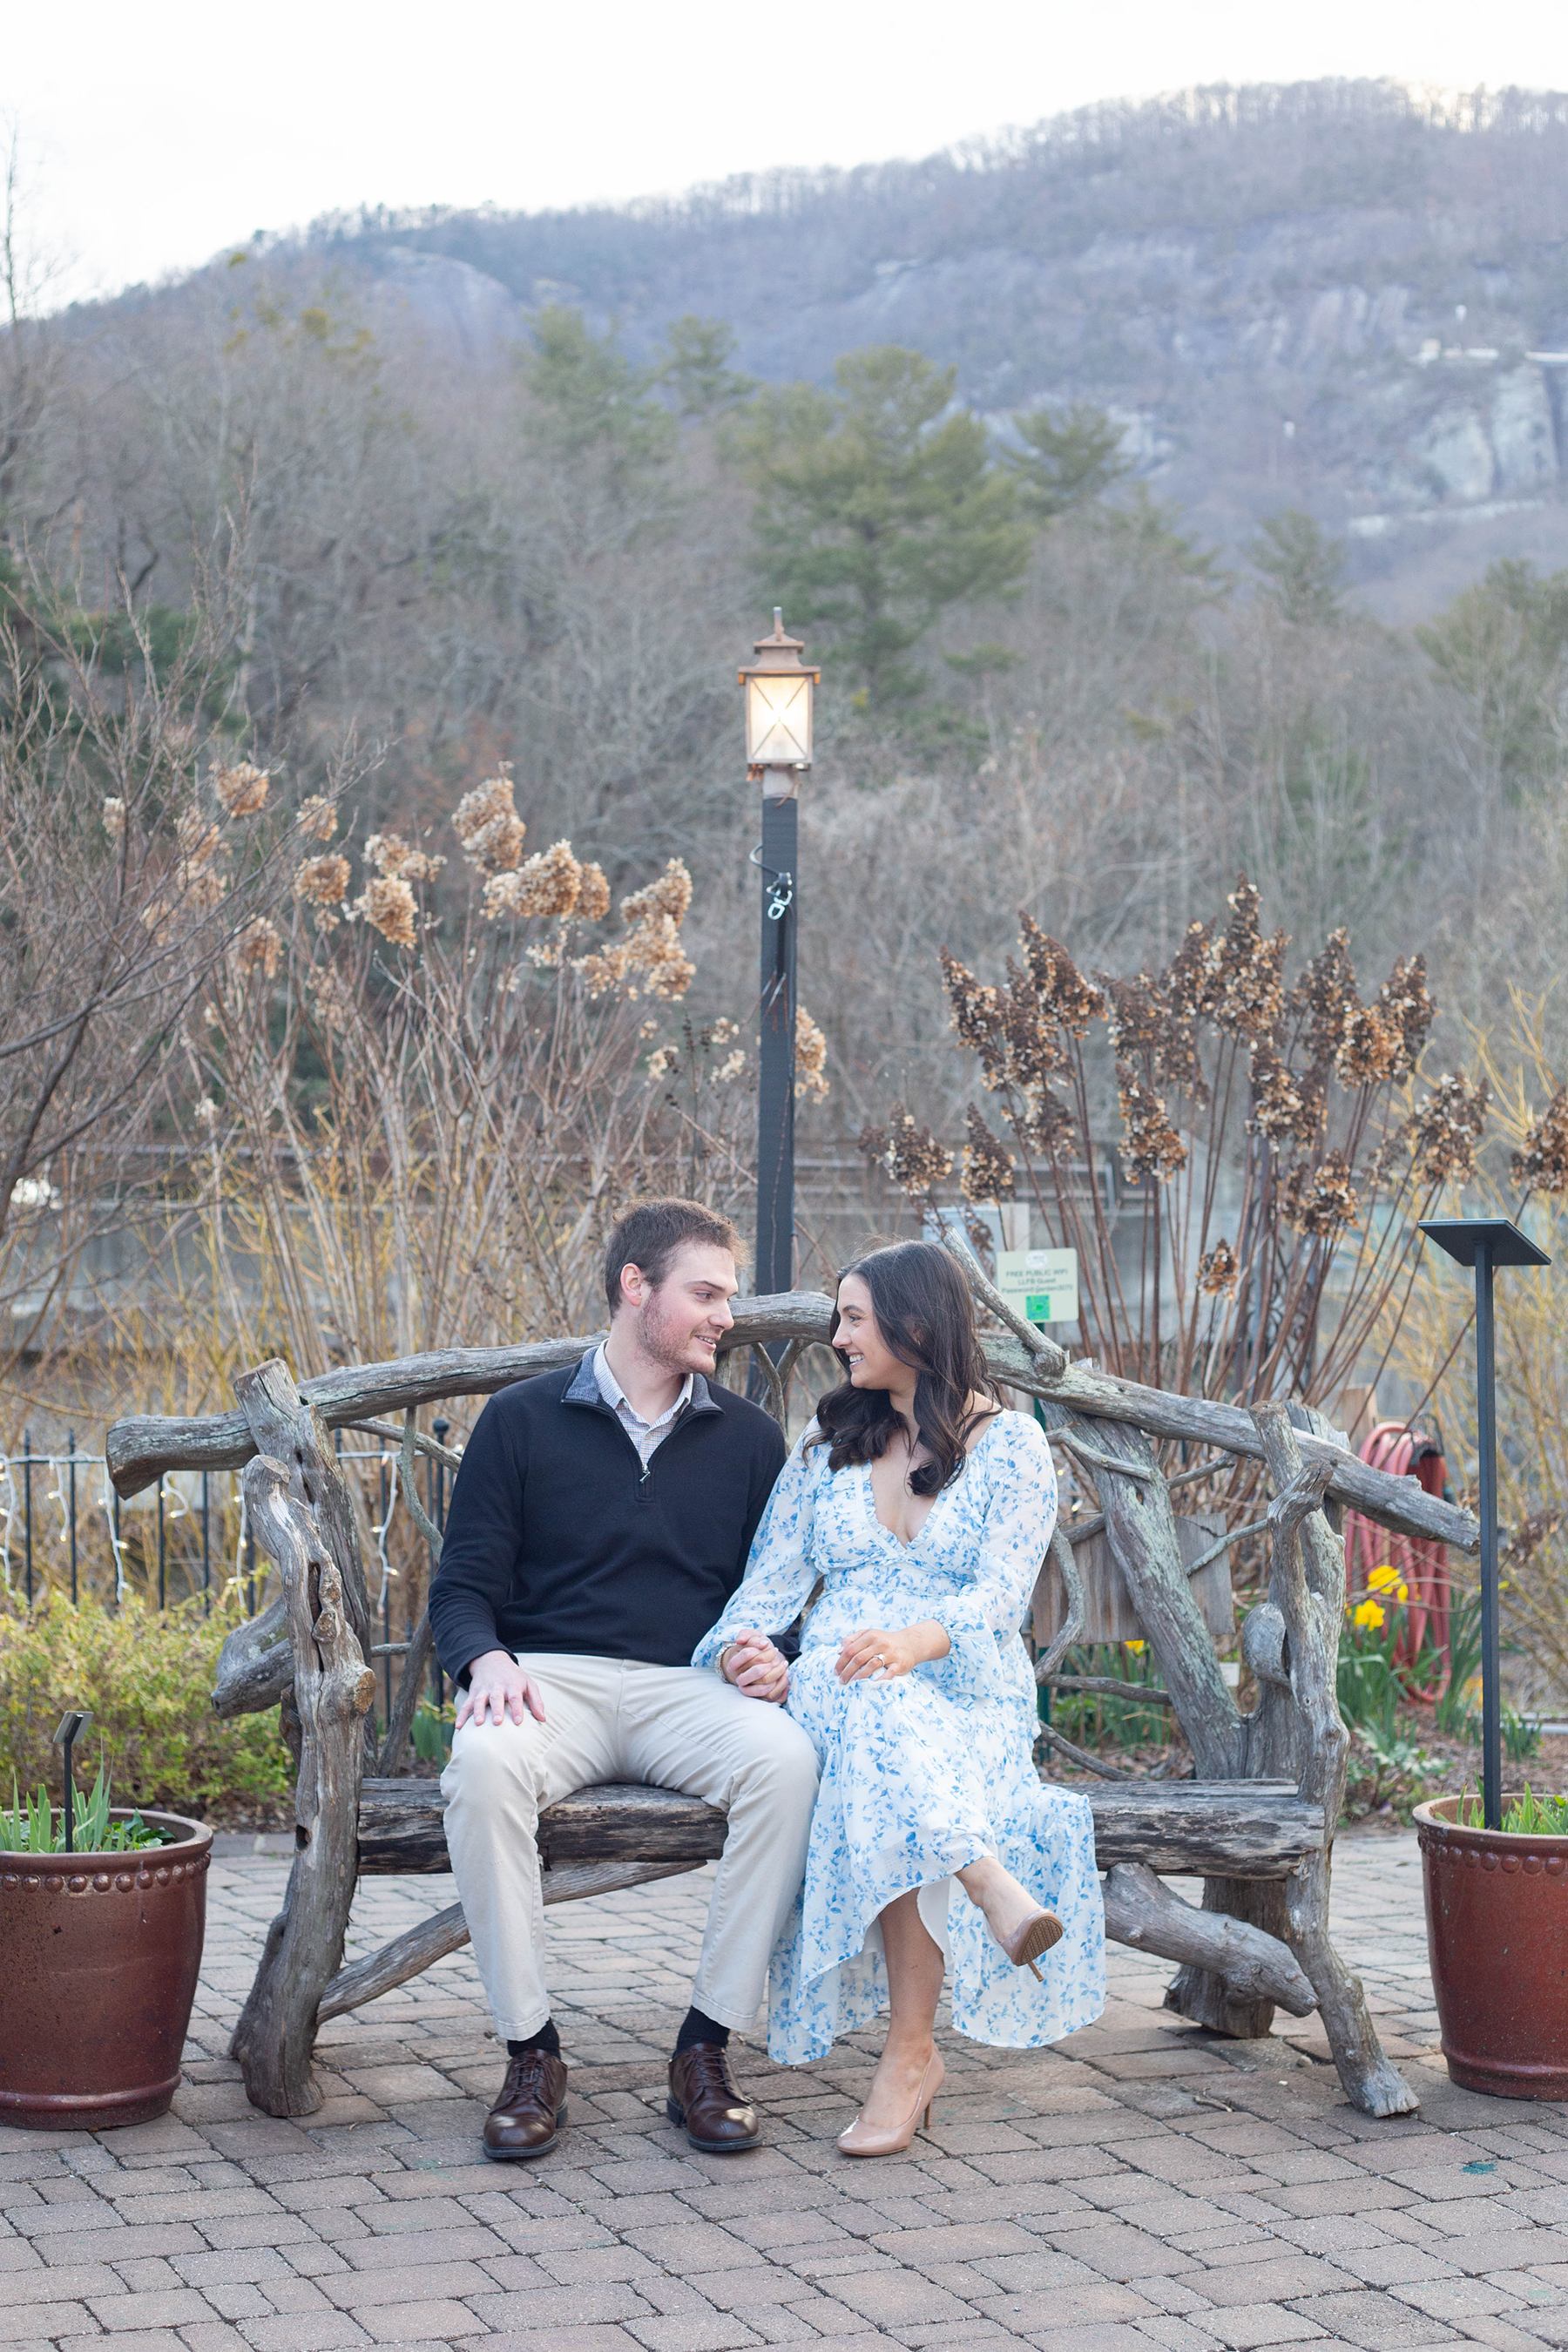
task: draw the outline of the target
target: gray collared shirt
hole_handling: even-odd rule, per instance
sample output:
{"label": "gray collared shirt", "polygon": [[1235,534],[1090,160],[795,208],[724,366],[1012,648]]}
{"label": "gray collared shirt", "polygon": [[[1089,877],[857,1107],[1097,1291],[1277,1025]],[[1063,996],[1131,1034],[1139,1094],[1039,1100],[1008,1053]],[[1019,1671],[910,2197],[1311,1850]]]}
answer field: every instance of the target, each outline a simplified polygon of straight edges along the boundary
{"label": "gray collared shirt", "polygon": [[601,1343],[592,1358],[594,1373],[601,1397],[610,1406],[636,1446],[645,1472],[653,1453],[693,1399],[695,1375],[689,1372],[678,1397],[665,1412],[649,1423],[630,1404],[608,1364],[605,1344]]}

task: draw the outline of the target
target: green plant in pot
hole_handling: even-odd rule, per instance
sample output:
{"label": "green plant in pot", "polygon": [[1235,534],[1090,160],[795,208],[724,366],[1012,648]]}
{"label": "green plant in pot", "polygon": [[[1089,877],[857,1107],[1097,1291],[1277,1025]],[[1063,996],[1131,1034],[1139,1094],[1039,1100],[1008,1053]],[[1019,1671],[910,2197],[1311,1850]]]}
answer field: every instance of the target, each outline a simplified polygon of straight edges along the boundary
{"label": "green plant in pot", "polygon": [[41,2129],[104,2128],[149,2121],[167,2111],[175,2089],[202,1956],[211,1831],[177,1814],[115,1808],[102,1765],[89,1794],[76,1789],[70,1750],[89,1718],[74,1712],[64,1718],[55,1738],[65,1750],[65,1804],[54,1808],[45,1787],[0,1809],[0,1948],[6,1958],[5,2032],[0,2038],[0,2122]]}

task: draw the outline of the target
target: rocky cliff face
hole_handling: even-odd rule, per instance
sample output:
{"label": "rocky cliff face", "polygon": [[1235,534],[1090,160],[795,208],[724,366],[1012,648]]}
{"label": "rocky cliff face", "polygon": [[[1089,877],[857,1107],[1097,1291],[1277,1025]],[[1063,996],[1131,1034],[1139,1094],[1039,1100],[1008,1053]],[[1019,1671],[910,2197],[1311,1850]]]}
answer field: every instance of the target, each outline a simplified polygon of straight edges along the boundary
{"label": "rocky cliff face", "polygon": [[1119,417],[1139,471],[1222,544],[1243,539],[1263,514],[1298,504],[1348,536],[1362,579],[1391,612],[1431,605],[1500,551],[1568,563],[1568,99],[1522,95],[1445,108],[1384,83],[1194,92],[1153,105],[1093,108],[986,148],[909,165],[737,183],[667,205],[553,215],[446,215],[323,226],[307,246],[368,281],[384,315],[391,307],[477,362],[525,334],[529,314],[549,302],[578,304],[644,352],[683,311],[729,320],[742,365],[760,377],[826,379],[841,352],[869,341],[900,341],[957,366],[963,394],[998,421],[1041,401],[1090,399]]}

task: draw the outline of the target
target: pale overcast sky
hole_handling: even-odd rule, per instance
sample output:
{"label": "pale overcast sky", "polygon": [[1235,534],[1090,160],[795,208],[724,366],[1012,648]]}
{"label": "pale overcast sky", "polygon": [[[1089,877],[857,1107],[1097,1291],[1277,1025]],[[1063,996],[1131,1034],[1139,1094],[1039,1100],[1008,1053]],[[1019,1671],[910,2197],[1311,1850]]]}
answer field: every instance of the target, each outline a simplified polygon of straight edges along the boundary
{"label": "pale overcast sky", "polygon": [[194,265],[260,227],[282,229],[362,202],[541,208],[670,192],[747,169],[914,158],[952,142],[1108,97],[1147,95],[1195,83],[1383,75],[1440,89],[1568,86],[1568,6],[1561,0],[1320,0],[1288,7],[1245,0],[842,0],[788,9],[716,0],[445,0],[445,5],[291,0],[239,11],[202,0],[80,0],[64,16],[9,0],[0,56],[0,109],[20,130],[31,243],[63,258],[54,298],[106,290]]}

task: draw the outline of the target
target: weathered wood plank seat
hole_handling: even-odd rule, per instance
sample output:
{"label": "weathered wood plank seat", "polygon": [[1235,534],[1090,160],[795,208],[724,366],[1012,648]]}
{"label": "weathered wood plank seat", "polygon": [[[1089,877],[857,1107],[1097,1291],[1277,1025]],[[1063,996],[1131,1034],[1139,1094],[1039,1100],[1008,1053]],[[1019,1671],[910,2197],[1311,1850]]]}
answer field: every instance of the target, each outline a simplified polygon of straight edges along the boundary
{"label": "weathered wood plank seat", "polygon": [[[1101,1870],[1137,1862],[1161,1874],[1283,1879],[1323,1845],[1323,1808],[1300,1798],[1292,1782],[1143,1782],[1085,1789],[1094,1816],[1097,1862]],[[578,1790],[541,1812],[537,1840],[547,1874],[566,1862],[666,1863],[690,1869],[721,1854],[726,1827],[723,1811],[673,1791],[639,1785],[608,1784]],[[443,1827],[445,1801],[435,1780],[365,1778],[360,1797],[358,1857],[360,1874],[441,1874],[450,1870]]]}
{"label": "weathered wood plank seat", "polygon": [[[1307,1411],[1267,1401],[1250,1408],[1147,1389],[1068,1363],[1062,1350],[1017,1318],[973,1265],[971,1286],[1003,1333],[985,1342],[994,1374],[1038,1399],[1056,1442],[1097,1490],[1100,1510],[1079,1532],[1100,1530],[1194,1759],[1194,1781],[1115,1779],[1089,1790],[1110,1937],[1182,1963],[1166,2001],[1193,2020],[1238,2036],[1267,2033],[1277,2005],[1300,2016],[1319,2009],[1347,2096],[1373,2116],[1408,2113],[1416,2102],[1381,2049],[1360,1989],[1329,1939],[1329,1867],[1345,1780],[1346,1734],[1333,1696],[1344,1590],[1343,1549],[1330,1517],[1331,1498],[1393,1528],[1474,1550],[1479,1533],[1470,1516],[1359,1462]],[[342,1965],[353,1888],[360,1873],[442,1874],[448,1867],[437,1783],[374,1777],[370,1601],[355,1508],[329,1431],[404,1409],[402,1493],[437,1559],[440,1538],[418,1505],[414,1448],[446,1453],[414,1429],[414,1408],[483,1392],[582,1356],[597,1334],[502,1350],[459,1350],[331,1372],[299,1388],[277,1360],[238,1377],[238,1412],[201,1420],[129,1420],[110,1430],[107,1450],[117,1491],[128,1496],[163,1470],[244,1464],[245,1505],[259,1547],[279,1567],[284,1597],[226,1643],[214,1704],[225,1715],[277,1706],[297,1761],[295,1868],[231,2045],[253,2102],[276,2116],[305,2115],[321,2103],[310,2058],[318,2024],[404,1983],[468,1940],[461,1906],[454,1903],[381,1950]],[[1246,1715],[1226,1684],[1197,1602],[1156,1443],[1174,1440],[1266,1465],[1270,1582],[1241,1627],[1241,1649],[1260,1696]],[[572,1900],[690,1870],[721,1852],[723,1814],[668,1790],[617,1786],[582,1790],[545,1811],[539,1829],[546,1904]],[[738,1301],[731,1346],[752,1349],[781,1419],[790,1367],[800,1347],[827,1339],[832,1303],[814,1294]],[[1048,1685],[1087,1622],[1072,1544],[1059,1528],[1050,1553],[1065,1600],[1037,1675]],[[427,1619],[414,1631],[382,1751],[384,1771],[402,1756],[430,1655]],[[1161,1872],[1205,1878],[1201,1910],[1163,1885]],[[788,1343],[776,1368],[760,1343]]]}

